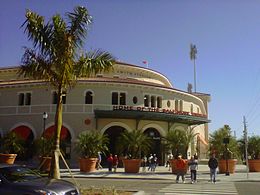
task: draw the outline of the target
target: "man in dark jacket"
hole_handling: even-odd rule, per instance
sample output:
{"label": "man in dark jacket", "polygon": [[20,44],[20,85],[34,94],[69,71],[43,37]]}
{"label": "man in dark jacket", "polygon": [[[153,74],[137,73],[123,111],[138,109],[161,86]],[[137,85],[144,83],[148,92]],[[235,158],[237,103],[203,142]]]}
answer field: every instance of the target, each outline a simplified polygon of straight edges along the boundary
{"label": "man in dark jacket", "polygon": [[218,166],[218,162],[216,158],[215,159],[215,154],[213,153],[208,162],[208,165],[210,169],[210,179],[211,183],[216,183],[216,171]]}

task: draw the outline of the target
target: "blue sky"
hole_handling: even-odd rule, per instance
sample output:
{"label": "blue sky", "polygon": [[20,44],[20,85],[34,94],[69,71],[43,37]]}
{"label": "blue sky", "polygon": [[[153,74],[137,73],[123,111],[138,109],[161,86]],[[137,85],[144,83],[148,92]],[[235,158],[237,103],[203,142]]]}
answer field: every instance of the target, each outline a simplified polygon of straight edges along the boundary
{"label": "blue sky", "polygon": [[89,31],[85,45],[85,49],[102,49],[110,52],[120,61],[143,66],[142,61],[147,60],[150,68],[160,72],[170,79],[176,89],[187,90],[187,83],[193,83],[193,64],[189,57],[190,43],[195,44],[198,51],[196,63],[197,67],[197,91],[199,92],[211,94],[211,101],[209,105],[209,117],[212,121],[209,126],[211,132],[221,127],[227,123],[239,138],[243,133],[243,116],[246,116],[249,135],[260,135],[260,23],[260,2],[256,0],[245,1],[235,0],[198,0],[194,1],[190,0],[88,0],[46,0],[42,1],[28,0],[1,0],[0,21],[1,26],[0,35],[0,67],[17,66],[20,62],[23,51],[23,46],[30,46],[26,36],[20,27],[25,19],[25,10],[30,9],[44,16],[48,20],[53,14],[59,13],[63,16],[65,12],[71,12],[76,5],[86,6],[93,17],[94,21]]}

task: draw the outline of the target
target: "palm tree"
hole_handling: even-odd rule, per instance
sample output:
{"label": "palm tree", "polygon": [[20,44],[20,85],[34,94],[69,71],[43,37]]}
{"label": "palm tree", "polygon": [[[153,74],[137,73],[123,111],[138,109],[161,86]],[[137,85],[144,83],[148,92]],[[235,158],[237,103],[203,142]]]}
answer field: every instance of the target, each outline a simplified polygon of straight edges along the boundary
{"label": "palm tree", "polygon": [[185,144],[184,146],[185,140],[185,132],[183,130],[175,129],[173,130],[169,130],[166,135],[163,139],[165,140],[165,149],[169,151],[170,150],[173,155],[174,158],[176,158],[180,152],[181,153],[184,152],[185,148]]}
{"label": "palm tree", "polygon": [[127,131],[125,130],[118,138],[117,142],[118,144],[118,152],[121,153],[126,153],[128,156],[129,157],[133,159],[140,159],[143,152],[145,155],[149,150],[151,146],[152,142],[151,138],[144,134],[139,130]]}
{"label": "palm tree", "polygon": [[[212,152],[216,153],[216,157],[223,159],[225,158],[225,155],[229,155],[227,156],[228,158],[237,157],[235,158],[239,157],[239,148],[238,143],[235,137],[231,135],[231,127],[230,129],[229,125],[224,125],[223,127],[215,131],[211,134],[209,139],[210,147],[211,152]],[[224,138],[229,138],[228,151],[226,151],[226,147],[224,143],[223,144]],[[226,153],[227,152],[229,153]]]}
{"label": "palm tree", "polygon": [[187,130],[183,132],[185,133],[184,136],[184,143],[183,141],[185,149],[184,157],[187,158],[187,154],[190,144],[191,143],[192,143],[194,139],[199,133],[195,133],[194,129],[195,129],[196,126],[191,127],[189,126]]}
{"label": "palm tree", "polygon": [[19,73],[20,76],[28,77],[45,81],[50,83],[57,91],[58,98],[55,117],[55,125],[56,129],[55,134],[55,147],[53,152],[52,165],[49,177],[54,178],[60,178],[59,162],[60,152],[60,135],[62,123],[62,96],[68,92],[68,89],[73,87],[77,83],[77,79],[81,77],[89,77],[97,73],[110,70],[115,62],[114,57],[108,53],[98,50],[93,51],[78,55],[80,52],[87,34],[87,28],[92,22],[92,18],[89,14],[88,10],[84,7],[76,7],[73,12],[66,13],[66,20],[62,18],[59,14],[54,15],[51,20],[45,23],[44,18],[36,13],[29,10],[26,11],[26,19],[22,26],[26,29],[24,31],[27,35],[29,40],[33,42],[33,49],[25,48],[25,52],[22,59],[22,65],[20,66]]}

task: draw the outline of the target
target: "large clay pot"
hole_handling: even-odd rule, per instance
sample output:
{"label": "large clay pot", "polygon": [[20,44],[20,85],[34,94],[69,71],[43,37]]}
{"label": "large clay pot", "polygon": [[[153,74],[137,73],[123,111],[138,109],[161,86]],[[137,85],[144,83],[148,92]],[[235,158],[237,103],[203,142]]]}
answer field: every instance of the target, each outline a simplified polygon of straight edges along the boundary
{"label": "large clay pot", "polygon": [[251,159],[249,161],[248,159],[249,171],[252,172],[260,172],[260,159],[254,159],[256,160]]}
{"label": "large clay pot", "polygon": [[[237,159],[228,159],[228,169],[229,173],[235,173],[235,169],[237,161]],[[218,165],[219,173],[226,173],[226,161],[225,159],[221,159],[220,161],[219,159]]]}
{"label": "large clay pot", "polygon": [[123,165],[126,173],[138,173],[141,165],[141,161],[143,160],[139,159],[123,159],[122,162],[123,160]]}
{"label": "large clay pot", "polygon": [[80,171],[83,172],[92,172],[96,170],[96,164],[98,160],[97,158],[81,158],[79,159],[80,167]]}
{"label": "large clay pot", "polygon": [[[178,173],[177,172],[176,165],[177,159],[171,159],[170,162],[173,175],[174,174]],[[188,170],[188,162],[189,161],[185,160],[186,164],[185,170],[186,174]]]}
{"label": "large clay pot", "polygon": [[17,154],[8,154],[0,153],[0,163],[10,164],[14,164],[14,162],[16,158]]}
{"label": "large clay pot", "polygon": [[51,163],[52,157],[39,157],[40,163],[39,167],[40,171],[47,172],[49,172],[51,167]]}

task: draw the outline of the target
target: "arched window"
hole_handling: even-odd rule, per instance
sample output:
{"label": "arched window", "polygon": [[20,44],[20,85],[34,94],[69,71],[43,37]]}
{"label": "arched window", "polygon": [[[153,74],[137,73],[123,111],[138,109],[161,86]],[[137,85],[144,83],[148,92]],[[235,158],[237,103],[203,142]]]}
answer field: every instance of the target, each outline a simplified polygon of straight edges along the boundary
{"label": "arched window", "polygon": [[93,104],[93,93],[91,91],[87,91],[85,97],[85,104]]}

